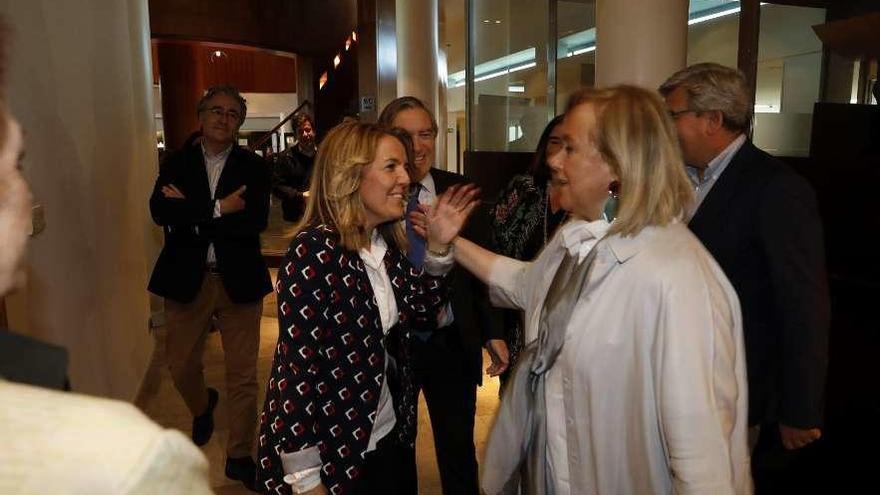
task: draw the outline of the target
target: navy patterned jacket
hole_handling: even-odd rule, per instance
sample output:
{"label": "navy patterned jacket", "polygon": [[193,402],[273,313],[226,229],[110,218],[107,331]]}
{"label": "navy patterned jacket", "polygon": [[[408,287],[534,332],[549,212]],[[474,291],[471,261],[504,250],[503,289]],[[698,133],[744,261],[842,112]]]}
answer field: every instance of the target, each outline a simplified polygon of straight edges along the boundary
{"label": "navy patterned jacket", "polygon": [[[385,367],[385,353],[380,316],[364,264],[359,255],[342,247],[334,230],[324,225],[309,228],[297,234],[290,246],[279,272],[276,287],[278,298],[279,335],[260,423],[258,455],[258,486],[263,493],[291,493],[290,486],[283,481],[284,474],[280,454],[300,451],[317,446],[320,453],[322,483],[334,494],[350,493],[359,472],[375,420]],[[399,342],[389,343],[389,353],[396,354],[401,393],[394,400],[397,428],[402,442],[412,444],[415,439],[416,399],[409,354],[409,331],[414,330],[432,330],[436,328],[436,314],[449,298],[441,277],[433,277],[411,266],[403,253],[389,245],[384,261],[393,289],[399,313]]]}

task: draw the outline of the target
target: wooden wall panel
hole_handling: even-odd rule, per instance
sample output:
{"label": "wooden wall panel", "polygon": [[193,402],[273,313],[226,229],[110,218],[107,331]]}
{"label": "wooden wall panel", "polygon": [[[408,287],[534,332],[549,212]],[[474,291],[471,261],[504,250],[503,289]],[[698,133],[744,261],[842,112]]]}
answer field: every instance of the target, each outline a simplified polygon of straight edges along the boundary
{"label": "wooden wall panel", "polygon": [[340,47],[350,32],[357,26],[357,1],[352,0],[225,0],[221,2],[214,0],[149,0],[150,27],[153,38],[196,40],[246,45],[284,51],[317,57],[330,55]]}
{"label": "wooden wall panel", "polygon": [[170,46],[187,47],[194,52],[193,65],[199,72],[199,77],[204,90],[208,87],[220,84],[233,85],[243,92],[280,93],[297,93],[297,71],[296,58],[291,54],[250,48],[208,43],[154,40],[153,45],[154,80],[159,80],[162,67],[166,65],[159,57],[160,50],[156,46]]}

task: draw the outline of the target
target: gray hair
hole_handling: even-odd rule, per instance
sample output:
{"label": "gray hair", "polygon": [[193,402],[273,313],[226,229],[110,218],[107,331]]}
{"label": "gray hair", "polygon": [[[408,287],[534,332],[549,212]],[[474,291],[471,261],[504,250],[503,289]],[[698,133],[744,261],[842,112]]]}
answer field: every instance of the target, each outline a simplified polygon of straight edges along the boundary
{"label": "gray hair", "polygon": [[239,126],[243,124],[245,120],[247,112],[247,107],[245,98],[240,93],[238,89],[229,85],[219,85],[208,88],[205,93],[199,101],[197,107],[197,115],[208,109],[207,104],[211,99],[220,94],[228,96],[237,101],[241,109]]}
{"label": "gray hair", "polygon": [[404,96],[396,99],[386,105],[378,118],[378,122],[388,127],[393,127],[392,124],[397,115],[403,111],[413,109],[420,109],[426,112],[431,123],[431,129],[435,137],[438,135],[438,125],[435,117],[433,113],[425,104],[422,100],[412,96]]}
{"label": "gray hair", "polygon": [[679,87],[684,88],[688,96],[688,109],[697,112],[718,111],[722,113],[724,126],[731,131],[748,132],[753,112],[750,103],[750,91],[744,74],[739,70],[714,63],[700,63],[688,67],[675,73],[660,86],[659,91],[662,95],[666,96]]}

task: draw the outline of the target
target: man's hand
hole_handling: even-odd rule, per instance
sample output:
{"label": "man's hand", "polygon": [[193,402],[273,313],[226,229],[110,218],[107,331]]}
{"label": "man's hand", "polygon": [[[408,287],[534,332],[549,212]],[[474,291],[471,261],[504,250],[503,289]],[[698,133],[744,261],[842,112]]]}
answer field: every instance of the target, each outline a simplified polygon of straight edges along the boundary
{"label": "man's hand", "polygon": [[509,365],[509,351],[506,342],[502,339],[491,339],[486,343],[486,347],[489,353],[492,362],[486,371],[492,377],[499,375],[506,371]]}
{"label": "man's hand", "polygon": [[820,428],[802,429],[792,427],[779,423],[779,429],[783,446],[787,449],[792,450],[801,448],[813,442],[821,437],[821,432]]}
{"label": "man's hand", "polygon": [[246,186],[243,185],[237,190],[225,197],[219,200],[220,214],[224,215],[237,212],[243,210],[245,207],[245,201],[241,196],[246,190]]}
{"label": "man's hand", "polygon": [[169,184],[161,187],[161,191],[165,198],[185,199],[185,195],[173,184]]}

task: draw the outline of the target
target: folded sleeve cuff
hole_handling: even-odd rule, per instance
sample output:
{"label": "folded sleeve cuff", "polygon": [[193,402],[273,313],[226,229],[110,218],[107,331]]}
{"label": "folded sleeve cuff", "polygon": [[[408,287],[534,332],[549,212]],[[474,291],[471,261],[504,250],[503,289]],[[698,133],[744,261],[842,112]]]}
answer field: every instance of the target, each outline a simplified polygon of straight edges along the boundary
{"label": "folded sleeve cuff", "polygon": [[311,447],[301,451],[289,453],[281,453],[280,455],[285,475],[283,479],[285,483],[290,485],[295,493],[301,493],[313,489],[321,483],[321,479],[320,475],[322,462],[319,451],[317,447]]}
{"label": "folded sleeve cuff", "polygon": [[442,276],[449,272],[454,264],[454,246],[450,244],[450,248],[448,252],[445,256],[439,257],[430,251],[426,251],[424,266],[426,272],[433,276]]}

